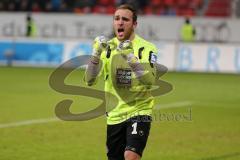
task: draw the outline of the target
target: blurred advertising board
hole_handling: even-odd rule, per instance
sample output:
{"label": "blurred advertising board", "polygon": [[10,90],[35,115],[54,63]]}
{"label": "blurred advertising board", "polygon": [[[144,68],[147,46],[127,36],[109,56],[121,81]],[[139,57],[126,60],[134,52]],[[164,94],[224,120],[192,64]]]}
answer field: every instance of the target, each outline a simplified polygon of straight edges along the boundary
{"label": "blurred advertising board", "polygon": [[[162,41],[154,41],[153,43],[157,46],[158,50],[158,63],[165,65],[170,71],[195,72],[205,72],[228,73],[240,73],[240,45],[236,44],[206,43],[181,43]],[[15,65],[19,65],[19,64],[27,66],[27,65],[40,66],[57,66],[68,60],[77,56],[84,55],[91,55],[92,51],[92,40],[87,39],[73,40],[51,40],[37,39],[32,40],[30,39],[17,39],[13,40],[0,40],[0,63],[5,65],[7,60],[6,56],[9,52],[13,53],[12,58]]]}
{"label": "blurred advertising board", "polygon": [[[112,26],[112,22],[113,18],[111,15],[104,15],[90,14],[86,15],[70,14],[63,13],[59,14],[37,13],[33,14],[33,18],[36,24],[37,28],[37,37],[44,38],[60,38],[67,39],[65,38],[78,39],[92,39],[97,36],[101,35],[110,36],[113,34]],[[240,42],[239,30],[240,22],[238,19],[214,18],[192,17],[192,23],[196,29],[196,40],[199,42],[224,42],[229,43],[236,42]],[[184,22],[184,17],[153,16],[147,15],[145,16],[139,16],[138,20],[137,33],[145,38],[149,40],[159,40],[176,41],[180,39],[180,29]],[[25,36],[26,28],[26,13],[4,13],[4,12],[0,14],[0,37],[21,37]]]}

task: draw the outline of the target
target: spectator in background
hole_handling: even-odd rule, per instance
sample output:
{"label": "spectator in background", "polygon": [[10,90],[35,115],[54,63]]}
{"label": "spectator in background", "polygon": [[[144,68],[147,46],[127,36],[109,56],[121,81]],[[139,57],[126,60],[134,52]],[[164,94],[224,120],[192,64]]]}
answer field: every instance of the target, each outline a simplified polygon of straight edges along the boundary
{"label": "spectator in background", "polygon": [[196,32],[194,27],[191,23],[190,19],[187,17],[185,18],[185,22],[181,29],[181,40],[185,42],[193,42],[195,40]]}
{"label": "spectator in background", "polygon": [[26,21],[26,37],[35,37],[37,32],[36,24],[35,23],[33,19],[32,18],[31,14],[29,14],[31,13],[27,14]]}

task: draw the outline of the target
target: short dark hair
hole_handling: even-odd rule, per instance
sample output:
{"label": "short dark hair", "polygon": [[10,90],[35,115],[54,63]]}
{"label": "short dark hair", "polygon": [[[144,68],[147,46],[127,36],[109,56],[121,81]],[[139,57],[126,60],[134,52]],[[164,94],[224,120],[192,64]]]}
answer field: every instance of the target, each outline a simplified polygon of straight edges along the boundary
{"label": "short dark hair", "polygon": [[137,20],[137,11],[132,5],[128,4],[123,4],[119,6],[118,6],[116,10],[121,9],[126,9],[130,10],[133,14],[133,22],[136,22]]}

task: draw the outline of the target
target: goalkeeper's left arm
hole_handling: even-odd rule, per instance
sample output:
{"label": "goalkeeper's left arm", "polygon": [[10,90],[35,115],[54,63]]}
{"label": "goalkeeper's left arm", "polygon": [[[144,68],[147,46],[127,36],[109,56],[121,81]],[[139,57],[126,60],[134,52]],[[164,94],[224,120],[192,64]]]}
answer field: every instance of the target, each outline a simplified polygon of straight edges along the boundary
{"label": "goalkeeper's left arm", "polygon": [[156,78],[156,72],[155,63],[151,64],[154,66],[152,67],[148,64],[144,64],[140,63],[139,59],[134,55],[134,53],[131,41],[127,40],[125,41],[120,43],[117,49],[123,55],[127,61],[129,65],[134,73],[136,77],[140,82],[141,84],[150,86],[155,84]]}

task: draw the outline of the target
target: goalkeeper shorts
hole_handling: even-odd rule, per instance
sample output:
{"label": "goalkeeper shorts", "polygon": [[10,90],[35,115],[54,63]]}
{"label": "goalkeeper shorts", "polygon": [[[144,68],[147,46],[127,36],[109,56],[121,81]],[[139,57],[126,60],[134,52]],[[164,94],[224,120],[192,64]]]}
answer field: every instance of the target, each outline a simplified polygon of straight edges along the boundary
{"label": "goalkeeper shorts", "polygon": [[107,125],[107,143],[106,141],[107,148],[107,152],[108,160],[124,160],[124,151],[129,150],[136,153],[140,156],[142,156],[143,151],[146,145],[151,125],[152,118],[146,115],[142,115],[140,116],[133,117],[121,123],[112,125]]}

